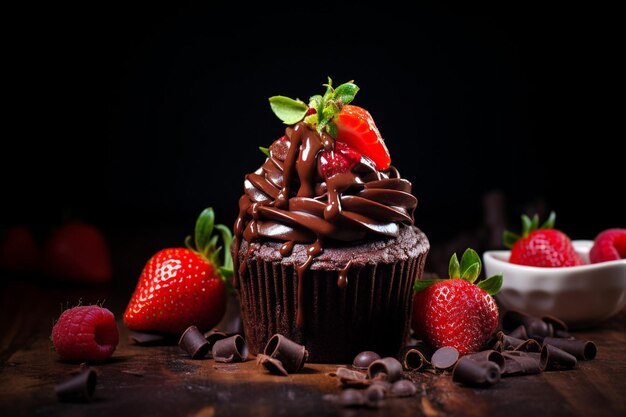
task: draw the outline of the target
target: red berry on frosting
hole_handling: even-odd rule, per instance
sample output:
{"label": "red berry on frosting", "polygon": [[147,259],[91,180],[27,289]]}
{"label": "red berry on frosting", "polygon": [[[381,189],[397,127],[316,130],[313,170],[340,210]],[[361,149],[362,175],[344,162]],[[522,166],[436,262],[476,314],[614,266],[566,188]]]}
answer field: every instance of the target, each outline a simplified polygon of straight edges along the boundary
{"label": "red berry on frosting", "polygon": [[597,236],[589,254],[591,263],[596,263],[624,259],[626,259],[626,229],[621,229],[615,228],[603,231]]}
{"label": "red berry on frosting", "polygon": [[91,306],[80,306],[69,309],[63,312],[54,326],[52,333],[52,340],[56,351],[63,359],[71,361],[104,361],[112,355],[118,345],[119,335],[114,315],[108,309],[93,305]]}
{"label": "red berry on frosting", "polygon": [[552,212],[548,220],[539,228],[539,222],[537,214],[531,220],[527,215],[522,215],[523,227],[522,237],[505,231],[504,237],[504,241],[507,246],[511,248],[510,262],[515,264],[542,267],[562,267],[582,265],[584,260],[576,253],[569,237],[562,232],[553,228],[556,215]]}
{"label": "red berry on frosting", "polygon": [[357,151],[367,156],[375,162],[377,169],[384,170],[389,167],[391,160],[389,152],[372,117],[368,111],[360,107],[352,105],[345,105],[334,120],[337,128],[337,140],[346,144]]}
{"label": "red berry on frosting", "polygon": [[498,309],[492,295],[500,289],[502,282],[502,275],[496,275],[474,285],[474,281],[480,273],[481,266],[479,257],[473,250],[469,249],[464,253],[460,265],[455,254],[450,261],[450,279],[421,280],[416,282],[412,323],[417,337],[436,348],[447,346],[456,348],[460,354],[475,352],[482,348],[498,327]]}
{"label": "red berry on frosting", "polygon": [[[216,325],[224,315],[226,304],[226,288],[225,281],[232,273],[232,259],[229,251],[216,247],[217,237],[212,236],[214,227],[220,232],[225,248],[229,248],[232,239],[230,230],[222,225],[214,225],[213,209],[205,209],[196,223],[196,251],[189,248],[171,248],[162,250],[153,256],[144,267],[133,295],[124,314],[124,322],[130,330],[178,335],[193,324],[202,330],[207,330]],[[219,256],[223,250],[225,256],[224,265],[222,268]],[[190,236],[187,242],[190,247]]]}
{"label": "red berry on frosting", "polygon": [[344,173],[349,171],[361,160],[361,155],[350,148],[346,145],[340,142],[335,142],[334,150],[330,151],[321,151],[319,157],[320,169],[324,177],[327,178],[339,173]]}

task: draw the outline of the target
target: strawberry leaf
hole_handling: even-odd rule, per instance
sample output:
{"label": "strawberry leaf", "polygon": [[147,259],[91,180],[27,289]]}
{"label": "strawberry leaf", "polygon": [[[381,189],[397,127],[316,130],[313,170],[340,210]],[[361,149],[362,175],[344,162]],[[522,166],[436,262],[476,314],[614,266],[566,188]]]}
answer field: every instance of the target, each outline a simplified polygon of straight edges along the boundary
{"label": "strawberry leaf", "polygon": [[550,229],[554,228],[556,217],[556,215],[554,211],[551,211],[551,212],[548,218],[543,224],[541,227],[541,229]]}
{"label": "strawberry leaf", "polygon": [[207,250],[210,242],[213,231],[215,217],[214,212],[212,208],[208,208],[203,210],[197,220],[195,228],[195,242],[196,250],[203,253]]}
{"label": "strawberry leaf", "polygon": [[539,226],[539,218],[538,214],[536,214],[532,217],[531,226],[531,231],[537,230],[537,229]]}
{"label": "strawberry leaf", "polygon": [[317,112],[321,109],[323,101],[323,97],[320,95],[315,95],[310,97],[309,102],[309,107],[316,109]]}
{"label": "strawberry leaf", "polygon": [[417,292],[421,291],[436,283],[446,281],[446,279],[431,279],[427,280],[416,280],[415,284],[414,285],[414,291]]}
{"label": "strawberry leaf", "polygon": [[503,234],[503,241],[505,246],[509,248],[513,248],[512,247],[517,241],[521,239],[521,236],[520,236],[516,234],[505,230]]}
{"label": "strawberry leaf", "polygon": [[297,123],[305,117],[308,107],[305,103],[299,100],[294,100],[284,96],[274,96],[269,98],[271,108],[275,115],[286,124],[291,125]]}
{"label": "strawberry leaf", "polygon": [[352,80],[348,82],[340,85],[335,89],[334,98],[340,102],[340,106],[347,104],[353,101],[356,95],[360,88],[354,84]]}
{"label": "strawberry leaf", "polygon": [[460,268],[460,277],[472,282],[477,278],[481,271],[481,261],[479,256],[476,251],[470,248],[467,248],[464,253],[461,259]]}
{"label": "strawberry leaf", "polygon": [[265,155],[269,158],[270,156],[269,148],[265,147],[263,147],[259,146],[259,150]]}
{"label": "strawberry leaf", "polygon": [[330,121],[327,125],[326,129],[329,135],[334,138],[336,139],[338,134],[336,124],[332,121]]}
{"label": "strawberry leaf", "polygon": [[532,230],[532,222],[528,215],[523,214],[521,217],[523,227],[522,231],[522,235],[523,237],[527,237]]}
{"label": "strawberry leaf", "polygon": [[460,269],[460,265],[456,253],[454,253],[451,258],[449,264],[448,272],[449,274],[449,278],[459,278],[461,275]]}
{"label": "strawberry leaf", "polygon": [[230,250],[232,242],[232,234],[229,228],[221,224],[219,224],[214,227],[219,231],[222,238],[223,246],[225,248],[224,253],[224,259],[222,265],[225,269],[230,269],[232,275],[233,264],[232,255]]}
{"label": "strawberry leaf", "polygon": [[478,283],[477,286],[486,292],[490,295],[495,295],[500,290],[503,283],[503,274],[499,273]]}
{"label": "strawberry leaf", "polygon": [[314,113],[316,114],[312,114],[305,117],[304,122],[310,126],[315,127],[319,124],[318,123],[319,118],[318,113]]}

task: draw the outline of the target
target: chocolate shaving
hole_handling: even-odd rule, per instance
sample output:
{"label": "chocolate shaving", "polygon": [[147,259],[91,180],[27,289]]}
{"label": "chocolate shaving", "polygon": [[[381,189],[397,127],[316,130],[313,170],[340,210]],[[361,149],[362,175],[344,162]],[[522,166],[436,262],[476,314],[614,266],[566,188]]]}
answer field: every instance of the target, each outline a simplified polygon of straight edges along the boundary
{"label": "chocolate shaving", "polygon": [[542,349],[540,356],[541,370],[564,370],[573,369],[577,363],[576,357],[569,353],[550,344],[545,344]]}
{"label": "chocolate shaving", "polygon": [[556,332],[566,332],[568,331],[568,327],[566,323],[559,319],[553,316],[545,316],[541,318],[544,322],[551,325],[553,329],[553,333],[556,334]]}
{"label": "chocolate shaving", "polygon": [[90,400],[93,396],[97,382],[97,373],[92,369],[88,368],[78,374],[55,386],[55,392],[59,400],[71,402],[85,402]]}
{"label": "chocolate shaving", "polygon": [[477,362],[483,362],[487,361],[495,363],[503,371],[505,364],[505,360],[501,353],[497,351],[493,350],[487,350],[475,353],[466,355],[463,357]]}
{"label": "chocolate shaving", "polygon": [[339,380],[342,387],[364,388],[371,385],[372,381],[368,379],[366,374],[362,372],[351,370],[345,367],[341,367],[337,369],[335,375]]}
{"label": "chocolate shaving", "polygon": [[219,340],[225,339],[225,338],[229,337],[229,334],[220,330],[217,329],[213,329],[209,331],[204,333],[204,336],[207,341],[209,345],[209,351],[207,355],[210,358],[212,358],[212,349],[215,343]]}
{"label": "chocolate shaving", "polygon": [[498,333],[499,342],[501,346],[502,351],[513,350],[517,347],[524,343],[524,340],[520,339],[507,335],[503,331]]}
{"label": "chocolate shaving", "polygon": [[372,362],[381,358],[379,354],[375,352],[371,351],[364,351],[356,355],[353,361],[352,366],[356,369],[363,370],[367,370],[369,366]]}
{"label": "chocolate shaving", "polygon": [[432,364],[435,368],[443,370],[448,369],[455,365],[459,357],[459,353],[456,348],[450,347],[442,347],[433,353],[431,360]]}
{"label": "chocolate shaving", "polygon": [[425,365],[429,363],[424,353],[416,347],[407,347],[402,350],[400,356],[400,360],[402,364],[404,370],[408,371],[419,370]]}
{"label": "chocolate shaving", "polygon": [[519,351],[508,351],[501,353],[505,359],[505,367],[502,373],[503,376],[507,376],[525,374],[536,374],[541,372],[540,353]]}
{"label": "chocolate shaving", "polygon": [[129,339],[132,342],[137,345],[144,346],[154,346],[167,345],[171,344],[172,340],[164,335],[136,332],[130,332]]}
{"label": "chocolate shaving", "polygon": [[575,339],[568,339],[547,337],[543,341],[544,345],[548,344],[563,350],[582,360],[591,360],[595,358],[597,354],[597,348],[594,342]]}
{"label": "chocolate shaving", "polygon": [[557,328],[554,333],[554,337],[561,338],[574,339],[574,338],[568,331],[562,330],[558,330]]}
{"label": "chocolate shaving", "polygon": [[183,333],[178,343],[179,347],[186,352],[187,352],[192,359],[200,359],[205,357],[209,350],[209,344],[203,334],[198,329],[196,326],[189,326]]}
{"label": "chocolate shaving", "polygon": [[528,339],[524,341],[519,345],[512,350],[516,351],[535,352],[537,353],[541,352],[542,347],[540,343],[533,339]]}
{"label": "chocolate shaving", "polygon": [[244,339],[238,334],[227,338],[216,341],[213,347],[212,352],[214,358],[216,362],[222,362],[226,363],[244,361],[248,358],[248,349]]}
{"label": "chocolate shaving", "polygon": [[281,362],[286,370],[290,373],[298,372],[303,369],[305,363],[308,358],[308,353],[303,345],[297,343],[280,334],[275,334],[270,339],[264,349],[264,354],[277,359]]}
{"label": "chocolate shaving", "polygon": [[393,383],[390,391],[391,395],[397,397],[407,397],[414,396],[417,392],[417,388],[414,383],[408,380],[400,380]]}
{"label": "chocolate shaving", "polygon": [[494,362],[486,360],[479,361],[471,359],[467,357],[462,357],[456,364],[453,370],[452,375],[453,381],[456,382],[471,386],[482,387],[491,386],[500,380],[501,368]]}
{"label": "chocolate shaving", "polygon": [[288,376],[288,373],[283,366],[281,362],[277,359],[263,354],[259,354],[256,361],[257,365],[261,365],[271,373],[277,375]]}
{"label": "chocolate shaving", "polygon": [[390,382],[394,382],[401,378],[403,369],[401,363],[396,359],[392,357],[385,357],[385,358],[377,360],[371,363],[368,369],[368,375],[371,380],[382,380]]}
{"label": "chocolate shaving", "polygon": [[528,333],[527,335],[526,329],[524,325],[520,325],[508,334],[508,336],[524,340],[528,339]]}
{"label": "chocolate shaving", "polygon": [[544,337],[552,335],[552,327],[542,320],[536,317],[532,316],[516,311],[508,311],[504,313],[502,321],[502,326],[504,330],[509,332],[514,330],[520,325],[524,325],[529,338],[536,338],[540,340]]}

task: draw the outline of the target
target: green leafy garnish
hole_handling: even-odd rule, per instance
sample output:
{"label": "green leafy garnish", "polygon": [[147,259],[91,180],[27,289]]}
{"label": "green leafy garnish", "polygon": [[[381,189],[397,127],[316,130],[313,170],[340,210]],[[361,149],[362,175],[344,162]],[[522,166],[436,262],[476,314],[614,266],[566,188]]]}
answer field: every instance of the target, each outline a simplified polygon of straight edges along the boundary
{"label": "green leafy garnish", "polygon": [[274,96],[269,99],[271,108],[278,118],[286,124],[291,125],[296,123],[303,119],[306,114],[308,107],[305,103],[299,100],[294,100],[284,96]]}
{"label": "green leafy garnish", "polygon": [[528,215],[524,214],[521,216],[522,224],[522,231],[521,235],[516,234],[505,230],[503,234],[503,242],[506,247],[511,248],[520,239],[528,237],[531,232],[541,229],[551,229],[555,226],[556,215],[553,210],[546,221],[539,227],[539,217],[537,213],[531,219]]}
{"label": "green leafy garnish", "polygon": [[491,277],[481,281],[476,285],[490,295],[494,295],[501,289],[503,282],[503,273],[499,273]]}
{"label": "green leafy garnish", "polygon": [[263,147],[259,146],[259,149],[265,156],[269,158],[271,156],[270,153],[269,148],[265,147]]}

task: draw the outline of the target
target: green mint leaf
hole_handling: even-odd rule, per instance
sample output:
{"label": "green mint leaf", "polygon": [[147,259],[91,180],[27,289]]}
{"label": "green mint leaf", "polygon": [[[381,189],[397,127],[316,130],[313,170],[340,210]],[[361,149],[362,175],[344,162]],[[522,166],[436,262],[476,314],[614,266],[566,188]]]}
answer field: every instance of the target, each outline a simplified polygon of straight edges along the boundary
{"label": "green mint leaf", "polygon": [[554,211],[551,211],[551,212],[548,218],[543,224],[541,227],[541,229],[550,229],[554,228],[556,217],[556,215]]}
{"label": "green mint leaf", "polygon": [[503,233],[503,242],[506,247],[510,248],[522,237],[516,234],[505,230]]}
{"label": "green mint leaf", "polygon": [[269,158],[271,156],[269,150],[269,148],[265,147],[263,147],[259,146],[259,150],[265,155]]}
{"label": "green mint leaf", "polygon": [[331,121],[327,124],[326,129],[326,130],[330,136],[336,139],[338,134],[336,124],[332,121]]}
{"label": "green mint leaf", "polygon": [[482,266],[478,263],[474,263],[461,273],[461,278],[465,280],[470,282],[474,282],[477,278],[480,273],[481,267]]}
{"label": "green mint leaf", "polygon": [[291,125],[296,123],[303,119],[308,109],[307,105],[301,101],[282,96],[274,96],[269,98],[270,105],[272,110],[278,118],[286,124]]}
{"label": "green mint leaf", "polygon": [[214,212],[212,208],[207,208],[202,211],[196,222],[195,231],[195,240],[196,250],[202,253],[206,250],[209,245],[211,237],[213,232],[214,222]]}
{"label": "green mint leaf", "polygon": [[419,280],[419,279],[415,281],[414,287],[414,291],[417,292],[421,291],[436,283],[446,281],[446,279],[439,279]]}
{"label": "green mint leaf", "polygon": [[342,84],[335,89],[334,95],[334,99],[340,101],[341,105],[349,104],[355,97],[355,96],[359,90],[359,87],[355,85],[352,81]]}
{"label": "green mint leaf", "polygon": [[503,282],[503,274],[499,273],[478,283],[477,286],[486,292],[490,295],[495,295],[501,289]]}
{"label": "green mint leaf", "polygon": [[[472,248],[467,248],[462,257],[460,265],[461,277],[470,281],[472,283],[481,272],[481,260],[478,254]],[[473,265],[477,264],[477,268]],[[472,272],[468,272],[471,268]]]}
{"label": "green mint leaf", "polygon": [[451,258],[449,264],[448,272],[450,278],[458,278],[461,276],[460,269],[460,265],[456,253],[454,253]]}

